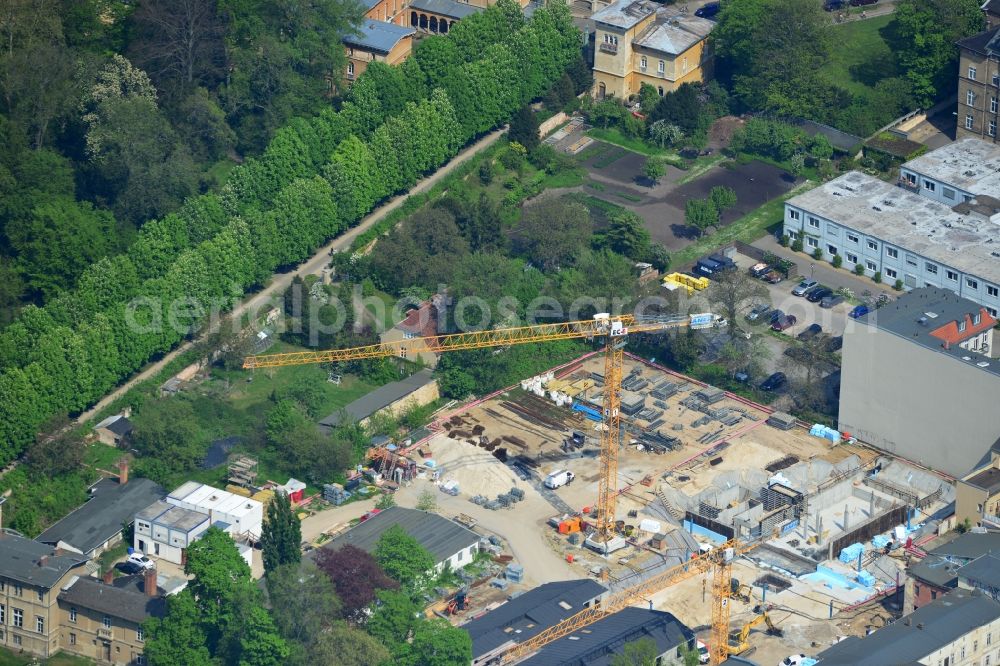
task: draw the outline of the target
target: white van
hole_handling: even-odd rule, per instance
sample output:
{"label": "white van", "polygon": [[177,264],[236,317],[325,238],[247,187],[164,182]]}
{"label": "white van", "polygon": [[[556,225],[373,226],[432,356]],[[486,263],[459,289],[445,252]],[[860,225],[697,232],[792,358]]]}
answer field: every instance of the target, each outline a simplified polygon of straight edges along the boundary
{"label": "white van", "polygon": [[545,487],[552,489],[558,488],[562,486],[570,483],[574,480],[575,476],[573,473],[565,470],[558,470],[547,475],[544,481]]}

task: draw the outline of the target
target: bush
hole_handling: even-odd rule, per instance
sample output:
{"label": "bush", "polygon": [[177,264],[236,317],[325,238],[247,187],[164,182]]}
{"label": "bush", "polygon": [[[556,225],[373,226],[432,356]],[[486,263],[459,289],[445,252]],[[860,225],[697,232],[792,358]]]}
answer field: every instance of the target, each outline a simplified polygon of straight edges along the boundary
{"label": "bush", "polygon": [[882,274],[879,270],[879,272],[875,272],[872,278],[875,283],[881,283],[882,281]]}
{"label": "bush", "polygon": [[719,211],[735,206],[737,202],[737,196],[734,189],[724,186],[717,186],[710,189],[709,197]]}
{"label": "bush", "polygon": [[832,266],[836,268],[841,268],[843,261],[842,256],[838,254],[834,255],[831,261]]}
{"label": "bush", "polygon": [[818,247],[814,249],[812,253],[812,257],[817,260],[821,260],[823,257],[823,252],[821,248]]}
{"label": "bush", "polygon": [[863,264],[859,263],[855,265],[854,269],[854,273],[859,276],[864,275],[865,271],[865,268]]}
{"label": "bush", "polygon": [[788,247],[790,240],[790,238],[788,234],[782,234],[779,240],[780,245],[783,247]]}
{"label": "bush", "polygon": [[898,291],[902,291],[904,286],[903,280],[898,278],[895,282],[895,283],[893,288]]}
{"label": "bush", "polygon": [[481,164],[479,170],[479,179],[483,185],[488,185],[492,182],[495,175],[495,169],[492,160],[487,159]]}
{"label": "bush", "polygon": [[795,238],[791,243],[791,249],[794,251],[799,252],[803,251],[803,242],[801,238]]}

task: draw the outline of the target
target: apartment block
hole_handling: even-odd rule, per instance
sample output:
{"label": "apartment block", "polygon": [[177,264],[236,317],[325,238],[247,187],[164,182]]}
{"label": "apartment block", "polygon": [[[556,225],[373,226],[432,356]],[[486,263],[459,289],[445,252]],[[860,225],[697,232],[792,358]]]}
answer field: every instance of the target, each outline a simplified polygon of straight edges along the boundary
{"label": "apartment block", "polygon": [[[958,79],[957,138],[976,137],[996,143],[998,139],[998,125],[1000,121],[1000,24],[986,31],[956,42],[960,52]],[[988,18],[991,12],[987,10]]]}

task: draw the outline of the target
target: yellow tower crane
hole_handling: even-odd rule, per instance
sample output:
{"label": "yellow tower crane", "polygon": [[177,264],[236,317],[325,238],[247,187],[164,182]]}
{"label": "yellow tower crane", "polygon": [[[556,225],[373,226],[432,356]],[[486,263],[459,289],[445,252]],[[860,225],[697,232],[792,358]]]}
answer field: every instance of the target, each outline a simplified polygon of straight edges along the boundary
{"label": "yellow tower crane", "polygon": [[[647,317],[599,314],[588,320],[476,331],[402,340],[350,348],[249,356],[245,358],[243,368],[250,369],[392,357],[406,357],[409,349],[443,352],[490,348],[567,339],[605,339],[605,374],[596,531],[587,544],[604,554],[613,549],[617,537],[614,530],[617,496],[617,467],[621,436],[620,407],[624,347],[629,333],[654,333],[682,327],[705,328],[715,325],[712,314]],[[731,541],[719,549],[659,574],[624,590],[612,593],[601,603],[584,610],[510,649],[502,657],[502,663],[514,663],[552,642],[639,601],[645,597],[680,581],[713,569],[715,573],[713,587],[712,665],[723,662],[728,651],[729,600],[731,589],[731,565],[734,557],[755,546]]]}

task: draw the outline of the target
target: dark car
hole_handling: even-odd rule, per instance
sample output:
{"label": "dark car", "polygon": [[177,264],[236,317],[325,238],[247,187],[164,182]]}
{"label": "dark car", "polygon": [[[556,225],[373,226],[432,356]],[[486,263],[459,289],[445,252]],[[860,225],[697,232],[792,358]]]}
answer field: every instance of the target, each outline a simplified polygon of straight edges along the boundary
{"label": "dark car", "polygon": [[826,348],[827,352],[832,352],[839,351],[843,346],[843,336],[836,336],[830,338],[827,343]]}
{"label": "dark car", "polygon": [[771,326],[772,330],[779,331],[784,331],[796,324],[797,318],[793,315],[786,315],[776,321]]}
{"label": "dark car", "polygon": [[695,11],[695,16],[709,19],[714,17],[719,13],[721,6],[720,2],[709,2]]}
{"label": "dark car", "polygon": [[860,318],[869,312],[869,306],[861,304],[855,307],[849,312],[848,316],[854,319]]}
{"label": "dark car", "polygon": [[774,309],[768,316],[768,323],[772,324],[781,319],[786,315],[781,309]]}
{"label": "dark car", "polygon": [[824,10],[829,12],[836,11],[843,9],[848,3],[844,0],[827,0],[824,4]]}
{"label": "dark car", "polygon": [[723,265],[709,258],[699,259],[694,269],[694,272],[700,275],[709,276],[722,272],[724,269]]}
{"label": "dark car", "polygon": [[806,297],[808,301],[815,303],[822,301],[825,298],[833,295],[833,290],[822,286],[821,288],[815,289],[809,292]]}
{"label": "dark car", "polygon": [[116,568],[125,575],[133,575],[143,573],[144,569],[141,565],[136,562],[127,562],[122,562],[116,565]]}
{"label": "dark car", "polygon": [[825,308],[832,308],[838,305],[844,301],[844,296],[837,294],[833,294],[823,298],[820,303],[820,307]]}
{"label": "dark car", "polygon": [[858,7],[872,5],[876,4],[878,0],[850,0],[850,5],[854,7]]}
{"label": "dark car", "polygon": [[761,391],[772,391],[777,389],[784,385],[787,379],[785,374],[781,372],[775,372],[762,382],[759,387]]}
{"label": "dark car", "polygon": [[797,339],[804,341],[809,340],[818,335],[822,332],[822,327],[818,324],[814,323],[809,326],[797,335]]}
{"label": "dark car", "polygon": [[746,320],[749,322],[756,322],[754,321],[765,319],[769,313],[771,309],[769,305],[762,303],[754,306],[745,316]]}

